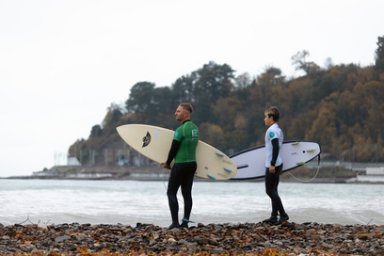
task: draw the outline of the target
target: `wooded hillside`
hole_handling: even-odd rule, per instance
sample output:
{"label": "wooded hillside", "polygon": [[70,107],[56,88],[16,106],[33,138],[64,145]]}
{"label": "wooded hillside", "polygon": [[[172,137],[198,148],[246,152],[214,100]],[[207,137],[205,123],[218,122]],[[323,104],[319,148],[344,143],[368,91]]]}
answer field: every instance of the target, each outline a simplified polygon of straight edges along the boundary
{"label": "wooded hillside", "polygon": [[292,57],[292,62],[295,67],[303,71],[304,76],[287,79],[277,67],[269,67],[261,74],[255,77],[246,73],[235,76],[235,70],[229,65],[210,62],[199,69],[177,79],[171,86],[159,87],[150,82],[139,82],[132,86],[124,107],[113,104],[109,107],[102,123],[92,127],[88,138],[77,140],[69,149],[69,154],[76,157],[85,165],[115,165],[123,162],[129,165],[142,164],[143,160],[128,148],[116,132],[116,127],[123,124],[142,123],[174,129],[179,125],[174,119],[174,112],[180,101],[191,101],[194,106],[193,120],[199,125],[201,139],[229,154],[257,145],[263,144],[263,138],[266,127],[263,122],[263,113],[266,106],[277,105],[281,112],[280,125],[284,131],[286,140],[306,140],[319,142],[324,156],[343,161],[358,161],[371,162],[384,161],[384,37],[378,37],[375,66],[361,67],[355,64],[329,65],[325,68],[321,68],[315,63],[306,60],[310,53],[303,51]]}

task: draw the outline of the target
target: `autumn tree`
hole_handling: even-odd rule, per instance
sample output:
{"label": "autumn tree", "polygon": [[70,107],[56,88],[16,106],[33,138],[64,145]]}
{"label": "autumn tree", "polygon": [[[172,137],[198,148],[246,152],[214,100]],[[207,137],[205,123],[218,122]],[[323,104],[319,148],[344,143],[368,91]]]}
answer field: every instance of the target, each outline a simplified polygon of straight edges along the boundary
{"label": "autumn tree", "polygon": [[303,50],[298,52],[294,55],[291,57],[292,63],[295,67],[296,70],[303,70],[307,75],[311,75],[316,74],[316,72],[320,71],[320,67],[315,63],[311,61],[307,61],[306,59],[310,54],[307,50]]}
{"label": "autumn tree", "polygon": [[107,111],[107,114],[106,114],[102,123],[103,129],[107,131],[107,133],[111,133],[116,127],[119,123],[120,120],[123,115],[122,111],[123,111],[119,105],[115,104],[111,104]]}
{"label": "autumn tree", "polygon": [[251,77],[249,73],[244,73],[239,75],[234,79],[235,87],[239,89],[244,89],[252,85],[252,81]]}
{"label": "autumn tree", "polygon": [[282,114],[280,122],[287,139],[314,141],[320,143],[323,152],[335,159],[350,161],[384,161],[384,129],[382,120],[384,120],[384,83],[378,72],[382,60],[384,37],[380,37],[375,66],[362,67],[352,64],[330,65],[324,70],[314,67],[307,59],[309,52],[299,52],[294,61],[298,68],[306,70],[307,75],[287,80],[278,67],[267,67],[265,71],[254,78],[246,73],[234,78],[234,70],[227,64],[221,65],[211,62],[192,72],[179,78],[169,87],[156,87],[154,83],[140,82],[132,86],[129,97],[123,110],[114,104],[109,107],[102,124],[93,126],[87,140],[77,140],[69,149],[70,155],[76,156],[84,164],[102,162],[102,149],[110,147],[122,146],[123,142],[116,132],[116,126],[131,123],[145,123],[173,129],[178,125],[173,115],[178,103],[182,101],[190,101],[194,106],[193,120],[200,126],[201,139],[227,153],[232,153],[264,143],[265,126],[263,120],[263,111],[267,106],[276,105],[280,108]]}
{"label": "autumn tree", "polygon": [[257,77],[257,84],[261,86],[271,86],[281,84],[284,82],[285,78],[286,77],[282,75],[282,73],[281,69],[271,66],[272,67],[267,67],[264,72]]}

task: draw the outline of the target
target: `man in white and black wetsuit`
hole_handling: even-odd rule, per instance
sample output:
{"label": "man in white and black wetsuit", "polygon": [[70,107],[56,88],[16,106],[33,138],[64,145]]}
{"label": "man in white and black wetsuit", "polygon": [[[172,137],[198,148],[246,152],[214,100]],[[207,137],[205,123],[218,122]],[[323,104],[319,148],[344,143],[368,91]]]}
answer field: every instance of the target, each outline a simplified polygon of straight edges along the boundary
{"label": "man in white and black wetsuit", "polygon": [[265,186],[267,195],[271,198],[272,210],[270,218],[263,221],[273,224],[279,224],[284,222],[290,219],[285,211],[280,197],[278,191],[279,177],[282,171],[283,167],[283,161],[281,157],[280,150],[284,139],[284,135],[277,122],[278,122],[280,115],[279,111],[277,107],[269,107],[264,113],[264,122],[266,126],[269,126],[265,134],[266,160],[265,165],[266,169],[265,178]]}

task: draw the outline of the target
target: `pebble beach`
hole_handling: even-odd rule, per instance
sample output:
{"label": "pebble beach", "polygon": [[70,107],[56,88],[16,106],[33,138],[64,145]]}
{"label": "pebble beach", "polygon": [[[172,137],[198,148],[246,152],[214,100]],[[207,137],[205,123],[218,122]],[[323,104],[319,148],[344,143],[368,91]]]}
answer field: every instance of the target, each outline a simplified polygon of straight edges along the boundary
{"label": "pebble beach", "polygon": [[22,225],[18,224],[6,226],[0,224],[0,255],[112,255],[116,256],[123,255],[275,255],[384,255],[384,225],[348,225],[305,223],[291,223],[284,225],[271,225],[263,223],[223,224],[197,224],[189,228],[174,229],[170,230],[155,225],[138,223],[134,226],[118,224],[114,225],[97,225],[73,223],[69,224],[42,225],[32,224]]}

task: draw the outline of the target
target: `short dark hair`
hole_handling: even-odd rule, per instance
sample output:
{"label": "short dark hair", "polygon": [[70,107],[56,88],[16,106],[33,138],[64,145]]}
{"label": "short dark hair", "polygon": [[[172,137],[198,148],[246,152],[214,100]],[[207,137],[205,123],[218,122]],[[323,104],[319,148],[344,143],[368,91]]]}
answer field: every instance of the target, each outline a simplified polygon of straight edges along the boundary
{"label": "short dark hair", "polygon": [[275,106],[270,106],[272,107],[267,108],[264,113],[266,115],[269,117],[273,117],[272,118],[276,123],[279,119],[280,115],[279,109]]}
{"label": "short dark hair", "polygon": [[190,113],[194,112],[193,111],[193,107],[191,103],[187,102],[184,102],[180,103],[180,106],[182,107]]}

